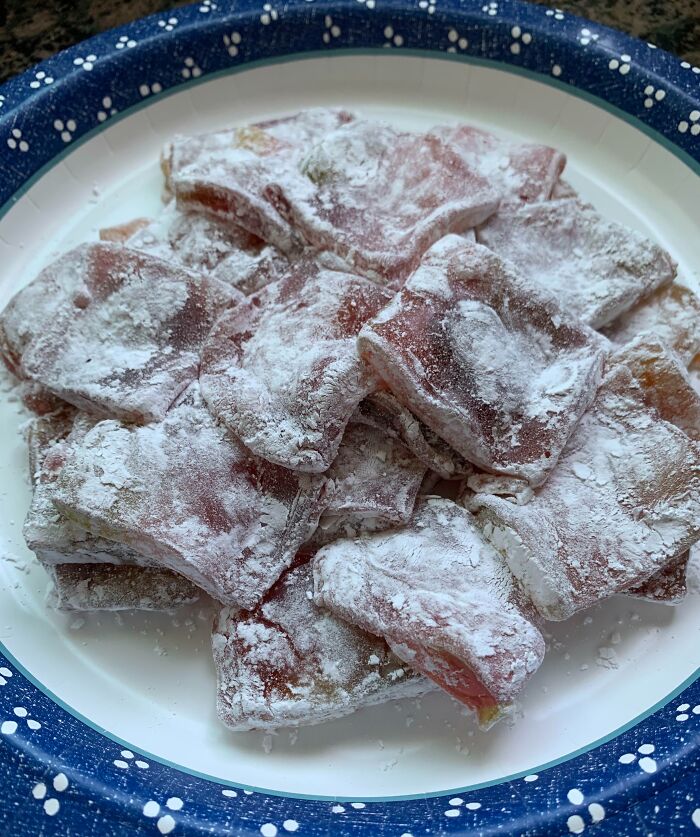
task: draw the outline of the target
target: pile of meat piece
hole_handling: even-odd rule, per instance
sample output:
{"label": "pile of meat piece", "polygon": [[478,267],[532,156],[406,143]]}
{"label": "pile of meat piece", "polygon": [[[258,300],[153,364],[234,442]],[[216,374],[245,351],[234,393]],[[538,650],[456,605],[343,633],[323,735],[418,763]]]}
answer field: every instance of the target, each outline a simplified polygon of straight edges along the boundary
{"label": "pile of meat piece", "polygon": [[0,317],[0,351],[34,413],[28,437],[34,495],[25,526],[26,541],[52,577],[51,604],[63,610],[170,609],[208,595],[218,608],[213,633],[220,718],[234,730],[318,723],[370,704],[441,688],[472,709],[485,727],[504,714],[544,659],[543,622],[562,619],[616,593],[673,604],[683,598],[689,550],[700,535],[700,397],[688,368],[700,366],[700,302],[676,277],[676,265],[661,246],[600,216],[561,179],[566,158],[552,148],[507,140],[464,124],[411,133],[340,110],[325,109],[201,136],[175,138],[162,153],[166,204],[159,218],[130,220],[60,257],[14,297]]}

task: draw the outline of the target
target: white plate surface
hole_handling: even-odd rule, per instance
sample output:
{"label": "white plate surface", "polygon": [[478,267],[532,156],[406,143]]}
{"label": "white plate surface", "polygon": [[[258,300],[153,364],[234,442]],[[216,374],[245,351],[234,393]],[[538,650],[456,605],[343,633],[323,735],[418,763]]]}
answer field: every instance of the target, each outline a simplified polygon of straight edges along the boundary
{"label": "white plate surface", "polygon": [[[10,395],[0,397],[0,546],[7,561],[0,563],[0,639],[37,680],[74,710],[138,750],[222,779],[284,792],[365,798],[433,792],[492,781],[563,757],[618,729],[662,700],[696,670],[700,661],[700,594],[696,589],[678,609],[617,598],[552,629],[549,655],[527,688],[517,720],[482,734],[444,694],[376,707],[331,724],[273,735],[229,733],[215,721],[214,670],[209,651],[209,613],[197,607],[174,615],[112,614],[67,617],[45,608],[46,576],[22,543],[21,524],[29,502],[25,448],[18,428],[27,417]],[[649,233],[672,252],[689,283],[696,285],[700,253],[696,228],[698,179],[673,156],[636,129],[599,108],[559,89],[494,69],[393,55],[322,58],[256,69],[184,89],[106,127],[45,174],[0,222],[0,307],[48,261],[74,244],[96,237],[98,227],[157,211],[162,181],[157,162],[160,145],[175,132],[200,132],[320,104],[344,105],[407,127],[426,127],[439,122],[463,120],[554,145],[569,154],[568,179],[606,215]]]}

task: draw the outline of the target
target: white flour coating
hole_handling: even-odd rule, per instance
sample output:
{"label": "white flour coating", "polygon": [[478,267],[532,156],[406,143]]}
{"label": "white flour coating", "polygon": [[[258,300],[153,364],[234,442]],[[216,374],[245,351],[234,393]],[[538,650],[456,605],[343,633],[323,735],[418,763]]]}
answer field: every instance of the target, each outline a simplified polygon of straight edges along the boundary
{"label": "white flour coating", "polygon": [[515,142],[474,126],[462,125],[444,126],[433,129],[432,133],[453,146],[466,165],[488,180],[501,195],[503,201],[512,203],[548,200],[560,182],[559,178],[566,164],[566,156],[553,148],[542,145]]}
{"label": "white flour coating", "polygon": [[690,556],[689,551],[672,560],[672,561],[641,584],[632,587],[625,591],[624,595],[635,598],[670,605],[676,605],[684,599],[687,593],[687,582],[686,578]]}
{"label": "white flour coating", "polygon": [[354,338],[362,325],[386,303],[391,296],[376,285],[358,277],[318,269],[313,262],[301,261],[292,266],[287,275],[221,318],[203,349],[200,378],[203,394],[211,410],[257,455],[297,471],[324,472],[334,459],[347,421],[361,399],[375,386],[375,379],[358,357]]}
{"label": "white flour coating", "polygon": [[563,310],[596,328],[605,325],[630,308],[644,295],[674,280],[676,265],[666,251],[639,233],[602,217],[590,205],[575,199],[542,202],[523,206],[505,205],[477,231],[477,240],[514,265],[521,276],[555,296]]}
{"label": "white flour coating", "polygon": [[608,369],[618,364],[624,364],[630,371],[639,387],[640,395],[647,406],[655,410],[662,419],[676,425],[695,441],[700,441],[700,393],[693,385],[687,369],[679,356],[661,339],[650,333],[642,333],[614,353],[608,360]]}
{"label": "white flour coating", "polygon": [[180,606],[198,601],[201,591],[184,577],[165,569],[124,566],[64,564],[51,567],[50,574],[54,585],[49,597],[50,606],[63,611],[117,611],[128,610],[167,611]]}
{"label": "white flour coating", "polygon": [[622,345],[633,339],[641,333],[650,332],[676,351],[686,365],[690,365],[694,358],[700,351],[700,299],[693,291],[678,282],[655,291],[602,331],[613,341]]}
{"label": "white flour coating", "polygon": [[79,564],[132,564],[149,565],[153,562],[126,546],[91,534],[57,510],[52,501],[55,491],[56,474],[62,465],[71,444],[79,442],[94,424],[94,420],[66,405],[62,410],[31,420],[28,430],[29,465],[34,491],[31,504],[24,522],[23,533],[27,545],[46,568],[66,563]]}
{"label": "white flour coating", "polygon": [[473,496],[469,507],[475,512],[486,536],[499,550],[543,617],[556,620],[564,619],[599,600],[642,583],[684,552],[700,535],[700,458],[697,445],[676,427],[664,421],[644,404],[644,396],[627,368],[617,364],[606,377],[592,408],[584,415],[554,471],[530,503],[519,507],[501,498],[482,494]]}
{"label": "white flour coating", "polygon": [[200,348],[219,312],[242,296],[233,289],[156,258],[108,242],[80,246],[46,268],[31,284],[17,294],[5,309],[0,320],[0,344],[21,377],[37,382],[68,402],[97,415],[115,416],[131,421],[157,420],[197,374]]}
{"label": "white flour coating", "polygon": [[321,549],[314,560],[315,601],[374,634],[383,635],[400,658],[430,677],[457,698],[481,711],[481,720],[488,724],[497,705],[510,703],[542,661],[545,641],[527,616],[527,607],[502,558],[482,537],[472,515],[448,499],[430,498],[421,501],[409,524],[396,530],[353,540],[340,540]]}
{"label": "white flour coating", "polygon": [[370,514],[343,514],[335,515],[324,513],[319,521],[318,527],[305,547],[312,551],[340,539],[355,538],[392,528],[396,525],[384,517]]}
{"label": "white flour coating", "polygon": [[[287,259],[273,247],[266,246],[263,241],[240,227],[222,222],[204,215],[188,212],[180,213],[172,200],[158,216],[147,223],[142,219],[131,224],[137,228],[123,239],[124,246],[141,251],[189,269],[209,275],[247,295],[258,290],[279,276],[287,264]],[[100,230],[101,239],[112,240],[121,227]]]}
{"label": "white flour coating", "polygon": [[462,455],[485,470],[526,479],[534,486],[543,483],[580,417],[592,401],[601,375],[606,341],[560,309],[554,299],[517,275],[511,267],[488,249],[450,235],[428,250],[419,268],[392,302],[359,332],[359,351],[391,389],[396,397]]}
{"label": "white flour coating", "polygon": [[287,572],[259,606],[251,612],[222,609],[214,628],[213,649],[218,681],[217,702],[219,718],[233,730],[272,729],[283,726],[316,724],[349,714],[361,707],[403,697],[422,695],[434,688],[430,681],[405,669],[401,678],[391,676],[402,667],[384,641],[368,634],[316,606],[307,595],[313,585],[310,565],[306,564]]}
{"label": "white flour coating", "polygon": [[163,149],[162,160],[167,187],[175,196],[179,208],[212,215],[226,222],[233,222],[286,253],[298,250],[301,244],[297,233],[279,213],[266,192],[272,182],[300,179],[297,163],[311,146],[326,134],[354,118],[349,112],[331,109],[312,109],[289,117],[194,137],[177,137]]}
{"label": "white flour coating", "polygon": [[359,405],[353,416],[352,421],[377,428],[393,438],[400,440],[417,459],[443,479],[451,479],[471,473],[473,469],[471,465],[397,400],[390,391],[381,390],[367,396]]}
{"label": "white flour coating", "polygon": [[422,488],[427,468],[401,444],[378,428],[351,421],[347,427],[337,455],[326,475],[328,479],[325,496],[326,508],[308,545],[317,548],[339,538],[356,537],[362,534],[385,530],[409,520],[419,492]]}
{"label": "white flour coating", "polygon": [[268,189],[280,211],[312,247],[335,254],[353,271],[384,282],[400,282],[415,268],[423,252],[441,237],[451,232],[465,232],[486,219],[497,207],[501,194],[479,171],[464,164],[452,146],[434,133],[408,133],[376,121],[354,120],[326,136],[312,148],[301,164],[300,177],[279,179]]}
{"label": "white flour coating", "polygon": [[251,456],[236,439],[215,424],[201,399],[197,386],[192,386],[180,403],[171,409],[162,423],[143,426],[126,426],[112,420],[99,422],[71,452],[57,479],[54,502],[64,514],[95,534],[127,545],[173,571],[181,573],[224,604],[253,606],[291,562],[297,550],[313,533],[321,511],[323,479],[297,475]]}

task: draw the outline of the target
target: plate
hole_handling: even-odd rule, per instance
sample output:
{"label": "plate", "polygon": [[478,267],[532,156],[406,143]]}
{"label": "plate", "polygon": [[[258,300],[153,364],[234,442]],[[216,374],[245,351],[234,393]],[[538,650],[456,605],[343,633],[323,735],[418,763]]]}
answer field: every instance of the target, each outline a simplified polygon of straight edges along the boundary
{"label": "plate", "polygon": [[[25,418],[7,386],[0,402],[2,496],[0,590],[0,820],[3,835],[284,835],[565,834],[596,830],[596,834],[635,835],[686,833],[700,826],[700,681],[700,579],[696,567],[689,601],[674,609],[618,598],[550,629],[548,660],[529,685],[515,722],[482,734],[443,694],[366,709],[340,721],[291,733],[231,735],[214,717],[214,669],[209,657],[209,613],[196,607],[173,614],[61,615],[45,607],[46,576],[22,544],[21,522],[30,499],[20,425]],[[652,234],[672,252],[689,282],[697,284],[700,259],[696,220],[700,183],[700,71],[651,46],[553,9],[497,0],[474,3],[451,0],[258,3],[203,0],[201,4],[144,19],[63,52],[0,88],[0,265],[0,307],[54,255],[95,235],[98,227],[155,211],[160,200],[159,148],[175,132],[203,131],[321,104],[344,105],[410,128],[461,119],[561,148],[569,155],[569,180],[605,214]]]}

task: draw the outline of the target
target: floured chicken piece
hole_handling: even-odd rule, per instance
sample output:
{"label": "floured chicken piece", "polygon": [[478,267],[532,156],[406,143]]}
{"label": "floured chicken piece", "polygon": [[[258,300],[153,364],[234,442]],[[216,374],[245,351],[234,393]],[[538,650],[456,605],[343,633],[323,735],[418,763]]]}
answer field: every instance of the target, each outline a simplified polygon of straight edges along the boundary
{"label": "floured chicken piece", "polygon": [[576,199],[564,199],[518,206],[506,205],[477,231],[478,241],[514,264],[521,276],[554,295],[563,309],[595,328],[605,325],[633,306],[642,296],[672,282],[677,267],[666,251],[638,232],[603,218],[588,204]]}
{"label": "floured chicken piece", "polygon": [[603,330],[605,335],[618,344],[624,344],[645,332],[650,332],[665,343],[678,354],[686,365],[690,365],[692,360],[700,351],[700,297],[683,285],[674,283],[658,290],[642,300],[633,308]]}
{"label": "floured chicken piece", "polygon": [[393,655],[383,640],[353,626],[314,604],[312,600],[313,580],[310,564],[306,563],[286,572],[257,608],[250,612],[223,609],[213,629],[213,648],[218,683],[217,704],[219,717],[226,726],[236,731],[314,724],[345,716],[362,707],[398,698],[419,696],[433,689],[432,683],[414,672]]}
{"label": "floured chicken piece", "polygon": [[499,193],[504,203],[541,201],[551,199],[556,188],[560,188],[560,177],[566,165],[566,158],[564,154],[551,147],[508,139],[481,128],[463,124],[452,126],[442,126],[434,129],[431,133],[454,146],[467,166],[489,181]]}
{"label": "floured chicken piece", "polygon": [[687,593],[686,577],[690,553],[686,553],[673,560],[666,566],[653,575],[646,581],[625,591],[623,595],[638,599],[669,605],[676,605],[684,599]]}
{"label": "floured chicken piece", "polygon": [[335,254],[348,269],[381,282],[399,282],[415,269],[423,253],[436,241],[450,232],[466,232],[495,212],[502,194],[477,167],[465,164],[457,150],[436,132],[409,133],[375,121],[355,120],[326,136],[311,149],[301,163],[301,177],[278,180],[267,190],[280,212],[314,249]]}
{"label": "floured chicken piece", "polygon": [[320,108],[301,112],[293,116],[192,137],[177,137],[164,148],[161,159],[167,190],[175,197],[179,210],[206,214],[240,226],[284,252],[293,252],[301,248],[299,236],[271,203],[266,193],[270,183],[299,178],[298,164],[312,146],[330,132],[353,119],[353,115],[346,111]]}
{"label": "floured chicken piece", "polygon": [[429,498],[420,502],[410,523],[400,529],[352,540],[340,540],[321,549],[314,559],[315,602],[365,630],[384,637],[396,655],[475,711],[485,727],[498,718],[505,706],[511,703],[542,661],[545,649],[543,638],[531,619],[527,604],[500,555],[483,538],[473,517],[454,502],[441,498]]}
{"label": "floured chicken piece", "polygon": [[614,353],[608,360],[608,369],[622,363],[628,368],[639,387],[639,394],[647,406],[654,409],[662,419],[676,425],[695,441],[700,441],[700,393],[694,388],[686,368],[678,355],[659,338],[652,334],[646,333],[639,336]]}
{"label": "floured chicken piece", "polygon": [[355,338],[363,324],[385,306],[392,296],[382,288],[360,277],[320,269],[314,262],[305,260],[295,263],[284,278],[272,284],[227,313],[217,323],[203,349],[200,376],[202,392],[212,412],[257,455],[296,471],[324,472],[335,458],[346,424],[361,399],[375,387],[376,380],[357,355]]}
{"label": "floured chicken piece", "polygon": [[44,269],[32,283],[16,294],[0,316],[0,351],[10,369],[19,377],[35,382],[72,404],[91,413],[139,422],[161,419],[173,401],[197,375],[200,349],[219,313],[243,297],[234,289],[151,256],[110,243],[81,245]]}
{"label": "floured chicken piece", "polygon": [[183,577],[166,569],[129,566],[63,564],[49,568],[49,573],[54,585],[49,594],[49,602],[52,607],[64,611],[121,611],[126,610],[167,611],[199,600],[201,592],[196,586]]}
{"label": "floured chicken piece", "polygon": [[472,472],[474,468],[426,425],[418,419],[387,390],[379,390],[368,395],[359,405],[353,416],[353,420],[381,430],[388,435],[401,441],[417,459],[444,479],[453,479]]}
{"label": "floured chicken piece", "polygon": [[171,201],[155,219],[137,219],[127,224],[100,230],[100,239],[123,242],[129,248],[138,250],[210,276],[235,288],[245,294],[254,292],[280,276],[288,266],[288,260],[275,248],[268,246],[260,239],[238,226],[195,213],[180,213]]}
{"label": "floured chicken piece", "polygon": [[427,469],[425,465],[418,460],[400,443],[380,430],[357,423],[349,423],[336,457],[327,473],[326,507],[312,541],[315,544],[325,543],[335,538],[385,529],[409,521]]}
{"label": "floured chicken piece", "polygon": [[91,533],[128,546],[165,567],[182,574],[222,603],[252,608],[289,565],[298,549],[313,533],[322,509],[323,478],[296,474],[252,456],[231,434],[216,424],[203,403],[197,386],[193,386],[159,424],[128,426],[112,420],[97,423],[78,444],[73,445],[58,474],[53,502],[64,515]]}
{"label": "floured chicken piece", "polygon": [[700,448],[687,435],[645,405],[645,394],[625,365],[617,365],[607,375],[592,407],[582,418],[555,470],[529,503],[519,506],[497,496],[475,495],[470,504],[487,538],[500,552],[544,619],[562,620],[604,598],[639,585],[685,553],[700,536]]}
{"label": "floured chicken piece", "polygon": [[34,491],[31,504],[23,524],[23,534],[27,545],[45,568],[65,564],[132,564],[148,566],[153,562],[126,546],[89,533],[82,527],[65,517],[53,504],[57,475],[64,463],[69,445],[80,441],[95,424],[95,420],[67,405],[53,413],[34,419],[29,423],[27,433],[30,471]]}
{"label": "floured chicken piece", "polygon": [[603,338],[562,311],[554,299],[514,273],[510,266],[487,248],[450,235],[431,248],[418,269],[389,305],[359,333],[358,344],[361,353],[402,403],[467,459],[488,471],[523,478],[535,486],[544,481],[581,416],[595,396],[605,354]]}

